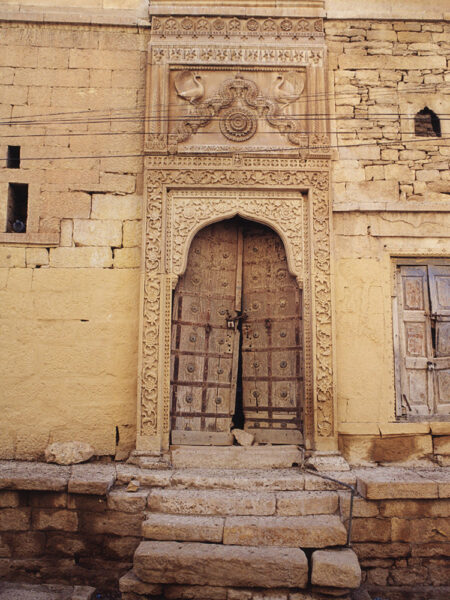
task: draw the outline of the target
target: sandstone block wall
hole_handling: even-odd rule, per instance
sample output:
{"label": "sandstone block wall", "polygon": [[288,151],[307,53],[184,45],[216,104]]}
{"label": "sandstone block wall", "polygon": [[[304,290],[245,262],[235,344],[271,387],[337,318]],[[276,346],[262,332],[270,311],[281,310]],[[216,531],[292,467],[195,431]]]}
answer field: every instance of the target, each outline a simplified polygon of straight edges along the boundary
{"label": "sandstone block wall", "polygon": [[[89,442],[99,454],[123,456],[134,447],[139,307],[139,278],[143,189],[143,114],[147,29],[133,27],[3,22],[0,40],[0,117],[1,121],[0,168],[0,364],[2,425],[0,429],[0,457],[34,459],[41,457],[48,442],[75,439]],[[28,222],[26,234],[6,233],[7,186],[12,182],[29,184]],[[4,168],[8,144],[21,146],[20,169]]]}
{"label": "sandstone block wall", "polygon": [[141,538],[142,510],[127,506],[120,509],[110,503],[106,496],[70,494],[65,492],[15,491],[0,491],[0,578],[30,582],[41,581],[82,583],[89,581],[93,585],[105,589],[118,588],[118,578],[131,568],[133,554]]}
{"label": "sandstone block wall", "polygon": [[[450,176],[449,165],[450,147],[449,44],[450,24],[442,21],[328,20],[325,24],[330,61],[330,76],[334,91],[335,123],[332,127],[338,147],[333,163],[333,187],[336,305],[338,408],[342,448],[352,460],[403,460],[423,457],[433,453],[430,424],[396,424],[392,301],[393,291],[393,258],[398,256],[419,257],[448,257],[449,241]],[[414,115],[426,105],[441,117],[442,137],[416,139],[414,131]],[[387,438],[398,435],[410,438],[405,442]]]}
{"label": "sandstone block wall", "polygon": [[[182,499],[189,490],[179,488],[179,473],[138,469],[130,465],[117,467],[113,465],[92,463],[70,467],[41,464],[11,463],[5,461],[0,468],[0,577],[10,580],[87,584],[106,589],[117,589],[119,577],[132,567],[134,552],[142,538],[142,533],[158,536],[149,521],[142,532],[142,522],[149,512],[156,518],[165,518],[155,512],[155,501],[169,490]],[[412,593],[423,594],[417,598],[427,598],[426,589],[434,588],[434,598],[446,598],[450,589],[450,575],[448,564],[450,553],[450,508],[448,476],[438,470],[414,471],[380,468],[360,470],[350,474],[360,493],[354,501],[352,528],[352,547],[358,556],[363,572],[363,582],[374,592],[372,597],[415,598]],[[315,502],[304,506],[307,512],[337,511],[346,525],[349,517],[349,491],[345,490],[329,505],[316,498]],[[279,499],[290,493],[293,501],[297,498],[296,510],[308,499],[299,491],[277,492]],[[127,492],[125,486],[131,478],[137,478],[146,483],[135,493]],[[311,487],[330,487],[330,483],[306,474]],[[218,505],[211,512],[224,516],[223,508]],[[250,496],[251,491],[241,491],[242,497]],[[177,539],[181,538],[177,525]]]}

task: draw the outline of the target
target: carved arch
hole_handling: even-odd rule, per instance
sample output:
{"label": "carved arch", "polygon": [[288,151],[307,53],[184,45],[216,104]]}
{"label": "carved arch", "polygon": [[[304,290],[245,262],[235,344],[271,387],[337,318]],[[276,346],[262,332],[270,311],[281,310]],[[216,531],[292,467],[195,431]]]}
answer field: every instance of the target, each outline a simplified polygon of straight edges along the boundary
{"label": "carved arch", "polygon": [[[189,251],[193,240],[198,233],[200,231],[206,227],[215,223],[231,219],[238,216],[244,219],[265,225],[274,231],[280,237],[285,249],[289,273],[295,277],[298,285],[302,285],[303,274],[296,267],[294,259],[293,243],[291,239],[275,220],[264,216],[256,216],[244,208],[233,209],[228,212],[219,216],[215,215],[210,216],[194,226],[186,238],[184,242],[182,253],[182,258],[178,268],[174,269],[173,287],[175,287],[179,279],[185,272],[187,266]],[[299,201],[301,201],[301,196],[299,192]]]}
{"label": "carved arch", "polygon": [[[295,262],[295,272],[303,273],[305,336],[305,432],[307,447],[315,446],[320,449],[336,449],[336,433],[333,372],[330,246],[330,207],[328,191],[328,168],[318,160],[305,163],[299,159],[283,161],[257,158],[245,159],[240,166],[227,164],[228,159],[170,158],[173,168],[162,168],[166,158],[150,157],[148,161],[145,249],[145,271],[143,281],[141,368],[137,450],[160,450],[168,447],[170,399],[170,353],[172,282],[180,270],[190,235],[213,218],[219,220],[243,210],[242,206],[248,201],[248,208],[243,214],[257,220],[265,219],[278,224],[277,231],[285,234],[281,239],[289,239]],[[308,189],[308,201],[303,195]],[[246,164],[251,159],[251,168]]]}

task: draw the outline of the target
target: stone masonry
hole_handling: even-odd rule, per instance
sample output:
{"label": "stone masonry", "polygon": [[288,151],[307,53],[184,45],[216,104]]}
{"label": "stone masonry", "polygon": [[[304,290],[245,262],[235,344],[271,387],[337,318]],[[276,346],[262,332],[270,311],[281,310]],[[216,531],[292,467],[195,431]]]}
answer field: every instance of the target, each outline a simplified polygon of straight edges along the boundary
{"label": "stone masonry", "polygon": [[[235,532],[238,522],[246,533],[244,545],[228,546],[238,553],[248,548],[271,548],[269,538],[263,543],[258,537],[269,527],[272,542],[288,551],[299,544],[306,549],[313,547],[313,582],[319,588],[325,586],[324,573],[337,585],[343,564],[348,570],[344,580],[347,588],[356,572],[342,549],[330,555],[322,547],[335,543],[345,545],[337,525],[347,524],[349,513],[349,492],[326,480],[298,469],[286,469],[241,471],[193,469],[142,469],[133,465],[86,464],[71,467],[3,461],[0,465],[0,575],[9,580],[57,582],[117,589],[119,577],[131,569],[134,552],[142,540],[152,540],[154,553],[160,540],[174,545],[211,543],[223,549],[222,540]],[[405,469],[380,468],[328,474],[356,486],[360,495],[355,498],[352,528],[352,548],[358,557],[366,586],[381,595],[391,589],[400,590],[407,599],[410,587],[434,586],[438,598],[445,598],[450,586],[448,569],[450,492],[448,469],[416,471]],[[270,523],[282,519],[295,521],[296,536],[307,535],[315,520],[334,525],[335,533],[324,529],[328,538],[296,539],[282,529],[270,529]],[[148,587],[129,576],[121,583],[124,593],[146,594]],[[131,481],[140,483],[138,491],[129,493],[127,486]],[[177,598],[173,581],[168,588],[169,597]],[[220,505],[212,501],[218,494],[222,499]]]}

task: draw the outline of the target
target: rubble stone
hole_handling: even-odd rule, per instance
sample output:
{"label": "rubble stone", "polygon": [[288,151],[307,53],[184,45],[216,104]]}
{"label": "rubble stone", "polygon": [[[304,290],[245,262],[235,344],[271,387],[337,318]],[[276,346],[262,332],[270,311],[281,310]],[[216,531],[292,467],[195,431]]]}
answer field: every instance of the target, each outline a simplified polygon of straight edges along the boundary
{"label": "rubble stone", "polygon": [[232,430],[232,433],[235,439],[240,446],[250,446],[253,444],[254,440],[254,435],[241,429],[236,429],[236,428]]}
{"label": "rubble stone", "polygon": [[69,465],[88,461],[94,455],[95,451],[91,445],[84,442],[75,441],[71,442],[56,442],[46,447],[45,454],[45,458],[48,463],[56,463],[62,465]]}

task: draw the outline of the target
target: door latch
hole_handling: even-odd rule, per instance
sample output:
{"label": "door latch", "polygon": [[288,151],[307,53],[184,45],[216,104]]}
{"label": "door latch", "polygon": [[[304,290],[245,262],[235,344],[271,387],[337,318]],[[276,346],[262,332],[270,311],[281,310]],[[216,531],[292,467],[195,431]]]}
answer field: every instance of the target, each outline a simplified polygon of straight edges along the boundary
{"label": "door latch", "polygon": [[431,361],[428,361],[427,364],[427,370],[430,371],[434,371],[435,367],[435,363]]}
{"label": "door latch", "polygon": [[240,315],[236,315],[235,317],[231,317],[231,316],[228,312],[226,321],[228,330],[229,329],[235,329],[236,327],[236,323],[240,320],[245,321],[248,317],[247,313],[244,312]]}

